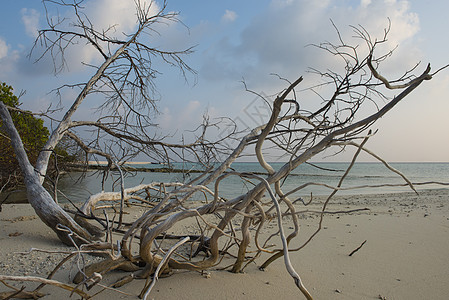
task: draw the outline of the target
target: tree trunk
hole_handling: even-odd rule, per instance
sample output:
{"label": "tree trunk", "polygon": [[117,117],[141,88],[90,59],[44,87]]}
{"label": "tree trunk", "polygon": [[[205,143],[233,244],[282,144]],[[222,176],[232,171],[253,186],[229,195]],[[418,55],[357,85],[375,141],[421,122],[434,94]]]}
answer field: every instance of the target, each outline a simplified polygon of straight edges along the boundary
{"label": "tree trunk", "polygon": [[11,143],[23,174],[29,202],[41,220],[54,231],[62,242],[68,245],[74,245],[69,236],[69,232],[58,230],[58,224],[68,227],[75,235],[72,236],[75,242],[80,243],[85,239],[90,241],[95,239],[93,235],[74,221],[72,217],[63,210],[53,199],[49,192],[45,189],[41,183],[38,175],[31,164],[24,149],[20,136],[15,128],[11,117],[4,103],[0,101],[0,116],[3,121],[3,126],[11,139]]}

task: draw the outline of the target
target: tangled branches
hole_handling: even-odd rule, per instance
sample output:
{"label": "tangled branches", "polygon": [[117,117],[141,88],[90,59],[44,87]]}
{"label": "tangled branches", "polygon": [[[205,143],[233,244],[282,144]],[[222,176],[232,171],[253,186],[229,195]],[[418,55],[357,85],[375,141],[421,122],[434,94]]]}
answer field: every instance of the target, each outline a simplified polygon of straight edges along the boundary
{"label": "tangled branches", "polygon": [[[78,28],[82,28],[82,32],[58,31],[58,23],[49,22],[50,29],[41,31],[38,38],[47,46],[45,53],[62,54],[73,39],[86,39],[100,53],[104,60],[92,78],[85,84],[80,85],[81,91],[45,146],[45,150],[52,150],[65,134],[75,141],[86,154],[104,157],[121,171],[119,163],[144,150],[150,157],[183,158],[183,151],[188,151],[199,163],[209,167],[203,174],[187,183],[177,182],[152,182],[125,189],[123,175],[120,192],[102,192],[92,196],[76,211],[73,219],[52,202],[52,198],[42,187],[42,175],[46,173],[49,151],[42,151],[36,166],[37,176],[19,145],[14,149],[20,158],[27,183],[28,195],[39,216],[53,229],[64,242],[78,248],[69,257],[85,255],[85,249],[104,256],[102,261],[87,265],[80,265],[71,290],[84,298],[91,297],[80,290],[83,285],[87,290],[99,283],[109,271],[119,269],[132,273],[114,284],[116,288],[135,279],[153,279],[153,283],[145,284],[139,296],[146,298],[158,277],[176,270],[204,271],[213,268],[230,269],[233,273],[242,272],[247,265],[262,257],[266,260],[259,267],[264,270],[275,260],[283,257],[287,270],[298,288],[307,299],[313,299],[289,260],[289,254],[305,247],[320,230],[323,217],[332,198],[342,187],[343,182],[358,156],[363,151],[382,161],[390,170],[403,177],[406,185],[413,186],[404,176],[366,148],[365,143],[373,134],[370,127],[425,81],[432,78],[429,65],[420,75],[412,75],[413,68],[397,79],[387,80],[377,69],[392,53],[376,55],[377,46],[385,42],[388,30],[382,38],[373,40],[363,27],[354,27],[355,34],[367,46],[363,48],[346,44],[340,34],[338,44],[327,43],[316,45],[344,65],[341,71],[311,69],[310,74],[319,76],[323,82],[304,89],[318,96],[321,106],[308,109],[305,101],[298,98],[297,88],[303,82],[303,76],[290,83],[276,97],[271,108],[271,116],[266,123],[253,129],[238,140],[238,144],[214,165],[210,163],[226,152],[221,140],[211,142],[206,137],[206,130],[213,125],[206,117],[198,136],[192,143],[172,144],[147,134],[151,124],[147,113],[154,103],[147,93],[152,81],[151,55],[155,55],[183,70],[190,70],[179,57],[191,50],[167,52],[149,47],[139,41],[139,36],[156,23],[176,20],[176,15],[163,13],[164,7],[155,15],[149,14],[150,8],[138,6],[138,29],[124,41],[108,36],[108,31],[97,32],[79,11],[79,3],[74,3]],[[315,199],[307,203],[300,198],[292,198],[307,186],[320,184],[313,181],[284,192],[282,183],[295,169],[324,151],[335,148],[337,153],[348,146],[357,148],[352,161],[336,186],[327,186],[331,191],[319,210],[320,220],[318,229],[299,245],[291,246],[299,235],[300,223],[297,212]],[[89,93],[100,92],[108,96],[101,108],[114,112],[95,121],[75,121],[70,118]],[[262,176],[232,171],[232,164],[252,146],[259,165],[267,172]],[[229,176],[252,184],[248,191],[230,200],[221,196],[220,183]],[[286,162],[277,170],[264,158],[264,149],[274,149],[283,152]],[[95,129],[97,133],[94,140],[86,142],[73,131],[82,126]],[[145,207],[144,212],[135,220],[125,218],[124,211],[133,206]],[[375,103],[378,110],[363,118],[358,114],[367,103]],[[114,147],[100,147],[104,135],[114,140]],[[0,112],[5,124],[9,125],[7,109],[0,102]],[[285,218],[292,223],[292,231],[286,235],[282,222]],[[12,141],[21,142],[10,125],[9,132]],[[400,91],[395,97],[389,97],[387,92],[393,88]],[[317,88],[325,86],[329,94],[318,94]],[[280,236],[282,247],[276,247],[273,239]],[[183,227],[186,222],[194,225],[187,233]],[[276,230],[270,230],[266,224],[277,222]],[[121,149],[122,156],[113,155],[115,149]],[[100,243],[101,231],[106,232],[105,240]],[[53,284],[64,287],[52,281],[39,281],[45,284]],[[236,139],[235,130],[229,137]],[[96,220],[94,227],[88,220]],[[18,278],[4,277],[5,281]]]}

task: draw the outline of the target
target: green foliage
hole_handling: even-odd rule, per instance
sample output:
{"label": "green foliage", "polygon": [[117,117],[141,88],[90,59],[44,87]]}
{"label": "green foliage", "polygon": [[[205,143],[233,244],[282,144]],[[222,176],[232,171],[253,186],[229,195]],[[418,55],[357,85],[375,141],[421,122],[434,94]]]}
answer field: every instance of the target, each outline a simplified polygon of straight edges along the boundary
{"label": "green foliage", "polygon": [[[35,117],[31,114],[14,111],[10,111],[14,124],[21,138],[29,159],[32,164],[35,163],[40,151],[45,144],[49,136],[49,131],[44,125],[43,120]],[[0,167],[1,181],[2,187],[11,175],[16,179],[9,183],[9,187],[14,187],[21,181],[18,179],[20,172],[17,161],[8,136],[2,129],[2,123],[0,119]],[[5,83],[2,82],[0,88],[0,101],[13,108],[18,108],[20,105],[18,98],[13,93],[13,88]]]}
{"label": "green foliage", "polygon": [[[30,163],[34,165],[40,152],[43,148],[49,137],[49,131],[44,125],[44,120],[34,117],[31,113],[9,110],[14,124],[21,138],[29,159]],[[11,145],[9,137],[2,128],[2,122],[0,118],[0,188],[6,184],[6,190],[10,190],[18,188],[23,181],[18,163],[16,159],[14,151]],[[81,154],[76,144],[68,138],[64,137],[59,144],[53,151],[53,156],[57,159],[50,160],[47,175],[54,177],[59,169],[59,171],[70,168],[70,163],[77,161],[82,159]],[[13,108],[20,108],[19,100],[13,93],[13,88],[5,83],[2,82],[0,86],[0,101]],[[57,162],[58,168],[55,167]]]}

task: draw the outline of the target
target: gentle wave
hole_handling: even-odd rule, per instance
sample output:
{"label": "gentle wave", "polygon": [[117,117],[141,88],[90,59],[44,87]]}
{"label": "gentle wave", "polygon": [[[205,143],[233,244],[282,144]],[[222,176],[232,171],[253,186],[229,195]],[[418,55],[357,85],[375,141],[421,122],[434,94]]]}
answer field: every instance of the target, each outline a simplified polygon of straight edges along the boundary
{"label": "gentle wave", "polygon": [[[408,186],[396,186],[405,183],[403,178],[389,170],[382,163],[356,163],[350,171],[343,184],[343,189],[338,194],[354,194],[411,191]],[[316,195],[324,195],[330,193],[330,189],[316,184],[331,186],[336,186],[349,163],[315,163],[319,168],[309,165],[302,165],[283,181],[283,190],[286,192],[300,186],[311,182],[315,183],[294,194],[296,196],[308,195],[312,193]],[[198,165],[178,163],[174,163],[172,167],[185,170],[185,173],[173,173],[139,172],[138,168],[155,168],[159,165],[142,163],[132,165],[137,171],[125,178],[125,187],[131,187],[141,183],[158,182],[187,182],[200,174],[189,174],[188,170],[200,170]],[[60,190],[73,201],[83,201],[93,194],[101,191],[101,177],[95,172],[89,171],[85,179],[80,179],[81,173],[73,172],[63,177],[60,181]],[[405,175],[411,182],[424,182],[428,181],[449,182],[449,163],[392,163],[391,165]],[[220,182],[220,191],[224,197],[232,198],[244,193],[252,186],[247,185],[237,176],[231,176]],[[234,163],[231,168],[238,172],[257,172],[261,174],[267,173],[258,163],[243,163]],[[113,172],[105,185],[105,191],[119,191],[118,172]],[[272,163],[273,168],[280,169],[285,163]],[[418,188],[441,188],[437,185],[425,185]],[[373,188],[387,183],[389,187]],[[349,189],[355,186],[365,186],[360,189]],[[159,167],[167,167],[165,164]],[[64,198],[60,196],[61,202]]]}

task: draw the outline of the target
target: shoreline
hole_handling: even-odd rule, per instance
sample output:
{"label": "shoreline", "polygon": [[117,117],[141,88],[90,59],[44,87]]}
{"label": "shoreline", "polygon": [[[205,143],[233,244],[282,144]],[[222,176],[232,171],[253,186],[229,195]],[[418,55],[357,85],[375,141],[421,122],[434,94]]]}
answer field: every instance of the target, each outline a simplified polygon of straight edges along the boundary
{"label": "shoreline", "polygon": [[[337,193],[337,195],[333,197],[333,199],[341,197],[349,199],[355,197],[369,197],[375,195],[383,195],[387,196],[392,197],[396,195],[403,195],[407,194],[411,196],[415,196],[417,194],[409,189],[406,191],[387,191],[381,192],[379,187],[376,191],[363,193],[364,192],[354,193]],[[3,198],[0,198],[0,205],[15,204],[28,204],[26,197],[26,189],[8,192],[4,194],[12,193],[10,194],[18,194],[16,197],[20,199],[12,199],[15,197],[11,195],[7,201],[3,202]],[[417,188],[418,194],[422,193],[426,194],[433,191],[449,191],[449,187],[442,186],[439,188],[425,188],[421,189]],[[318,194],[314,195],[314,198],[319,199],[327,196],[330,192],[326,194]],[[82,204],[87,198],[81,201],[73,203]],[[61,201],[61,205],[62,204],[70,203],[65,201]],[[343,192],[346,190],[342,190]]]}
{"label": "shoreline", "polygon": [[[326,214],[323,223],[323,228],[310,244],[300,251],[289,254],[293,265],[309,290],[316,299],[397,299],[445,299],[449,293],[449,261],[446,256],[449,251],[449,189],[423,190],[419,196],[411,192],[335,196],[327,210],[332,211],[369,208],[369,211],[360,211],[348,214]],[[286,271],[282,260],[275,261],[265,272],[257,270],[262,259],[256,264],[250,264],[243,274],[233,274],[225,271],[211,270],[208,276],[195,272],[179,271],[167,278],[160,278],[149,298],[162,299],[231,299],[270,299],[282,297],[282,299],[303,299]],[[4,204],[0,217],[0,241],[2,248],[0,255],[0,272],[4,275],[33,275],[46,276],[46,272],[60,260],[61,256],[37,252],[25,255],[17,252],[26,252],[32,247],[44,249],[67,249],[45,225],[37,218],[29,204]],[[145,281],[136,280],[120,289],[133,296],[124,295],[113,291],[103,292],[93,299],[136,299]],[[317,228],[318,216],[313,214],[304,214],[300,219],[301,230],[299,240],[292,242],[292,248],[297,246]],[[69,292],[48,286],[41,291],[52,294],[41,299],[63,299],[68,297]],[[70,263],[66,268],[57,273],[55,279],[69,283]],[[105,277],[105,282],[125,276],[123,272],[114,272]],[[141,210],[132,209],[129,214],[134,217],[140,214]],[[366,240],[367,242],[352,256],[348,255]],[[323,201],[325,197],[317,197],[318,202]],[[304,210],[317,209],[315,205]],[[0,292],[5,290],[5,286],[0,286]],[[289,231],[289,223],[284,228]],[[24,283],[27,287],[33,284]]]}

